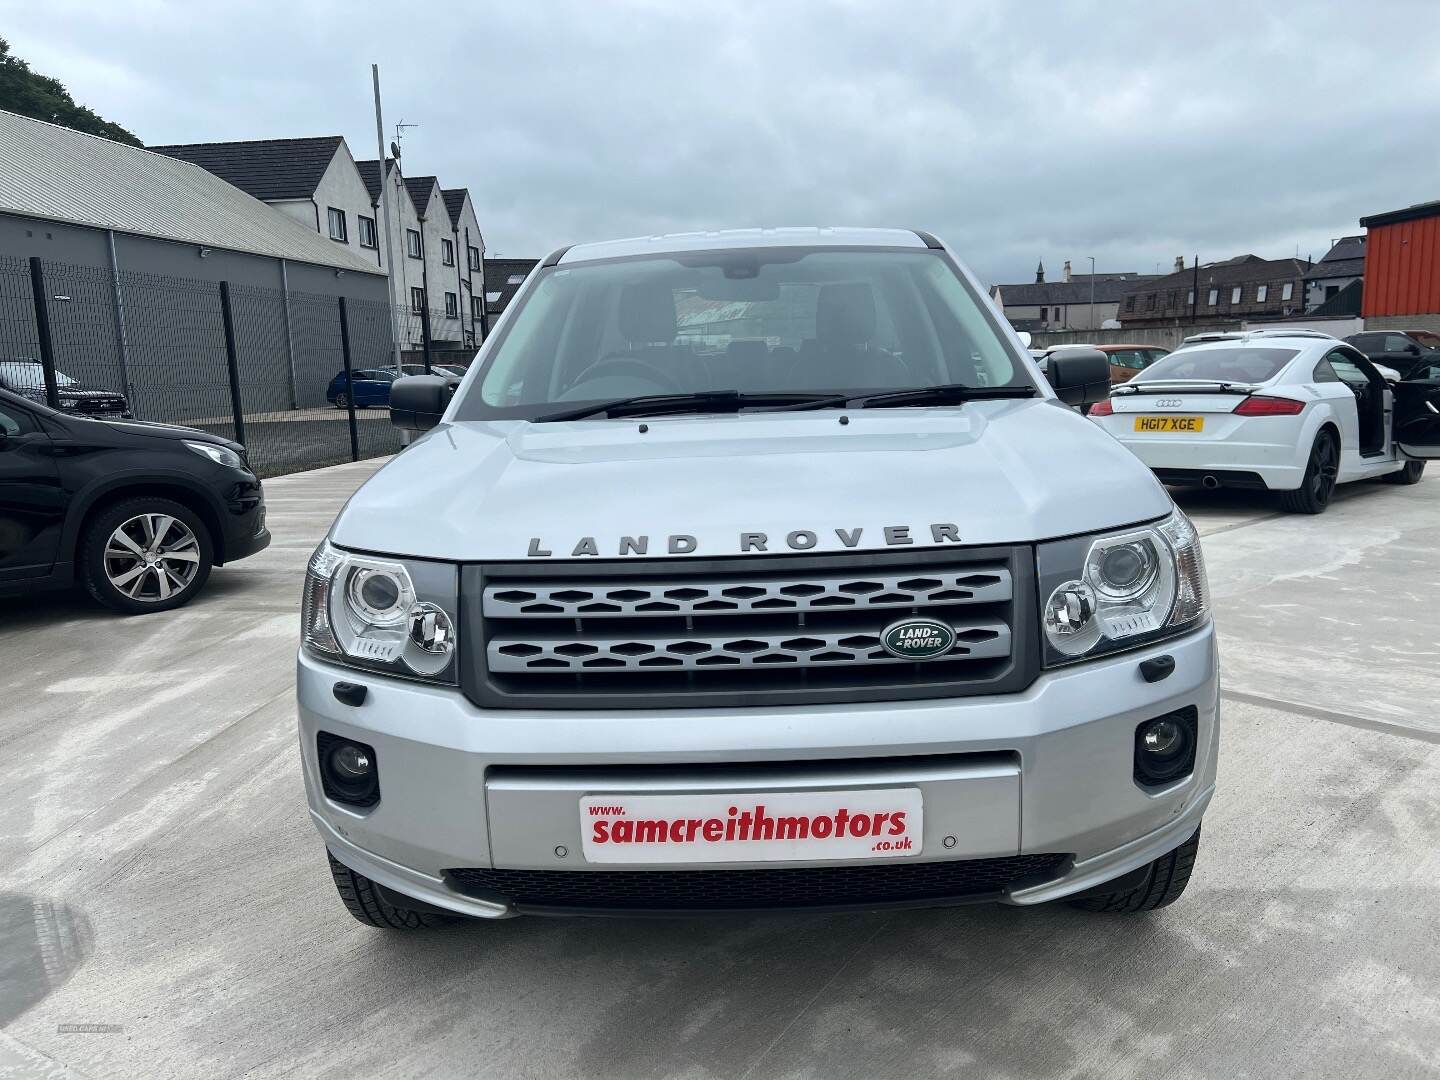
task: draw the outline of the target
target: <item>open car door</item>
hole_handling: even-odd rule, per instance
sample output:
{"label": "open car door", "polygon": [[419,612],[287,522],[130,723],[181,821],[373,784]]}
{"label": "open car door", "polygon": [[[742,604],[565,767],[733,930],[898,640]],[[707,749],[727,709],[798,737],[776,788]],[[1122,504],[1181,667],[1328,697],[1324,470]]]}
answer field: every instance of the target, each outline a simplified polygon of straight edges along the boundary
{"label": "open car door", "polygon": [[1392,386],[1394,395],[1393,440],[1399,451],[1407,457],[1417,459],[1440,459],[1440,365],[1432,365],[1416,371]]}

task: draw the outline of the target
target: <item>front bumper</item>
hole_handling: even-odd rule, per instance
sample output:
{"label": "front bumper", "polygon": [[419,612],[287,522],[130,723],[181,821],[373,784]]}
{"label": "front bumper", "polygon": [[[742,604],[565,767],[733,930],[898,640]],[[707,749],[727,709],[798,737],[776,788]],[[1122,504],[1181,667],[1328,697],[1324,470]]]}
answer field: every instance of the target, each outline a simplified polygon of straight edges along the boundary
{"label": "front bumper", "polygon": [[[222,526],[224,532],[221,556],[223,563],[230,563],[257,553],[269,546],[272,536],[266,525],[266,509],[262,482],[248,470],[238,470],[223,468],[224,488],[220,498],[225,510]],[[233,479],[238,471],[240,479]]]}
{"label": "front bumper", "polygon": [[[981,859],[1062,851],[1067,857],[1048,880],[1024,880],[997,898],[1016,904],[1035,904],[1072,895],[1136,869],[1183,842],[1195,831],[1213,793],[1218,745],[1218,685],[1214,630],[1209,624],[1183,638],[1044,674],[1023,693],[988,697],[782,708],[600,712],[477,709],[458,692],[337,667],[301,654],[298,669],[300,740],[310,813],[325,843],[340,861],[389,889],[441,909],[492,919],[517,913],[511,903],[464,893],[444,871],[456,868],[574,871],[618,869],[588,865],[583,858],[578,797],[584,794],[818,790],[905,785],[921,788],[925,807],[921,854],[903,862]],[[1141,722],[1188,705],[1198,710],[1198,751],[1193,774],[1155,792],[1140,788],[1132,778],[1134,730]],[[375,751],[382,797],[375,806],[358,811],[327,799],[320,783],[315,738],[322,731],[368,743]],[[819,863],[634,864],[623,871],[755,869],[848,864]],[[1167,653],[1175,658],[1173,675],[1147,684],[1137,670],[1142,660]],[[364,705],[344,706],[333,695],[337,680],[367,686]]]}

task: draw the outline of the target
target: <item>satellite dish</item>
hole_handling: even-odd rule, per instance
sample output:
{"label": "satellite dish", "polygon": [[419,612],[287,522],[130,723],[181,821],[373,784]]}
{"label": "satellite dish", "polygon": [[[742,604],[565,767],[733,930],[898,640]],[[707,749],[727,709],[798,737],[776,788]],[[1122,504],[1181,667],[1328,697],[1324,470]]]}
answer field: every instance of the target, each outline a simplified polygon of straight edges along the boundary
{"label": "satellite dish", "polygon": [[398,159],[402,156],[398,142],[392,141],[390,148],[393,158]]}

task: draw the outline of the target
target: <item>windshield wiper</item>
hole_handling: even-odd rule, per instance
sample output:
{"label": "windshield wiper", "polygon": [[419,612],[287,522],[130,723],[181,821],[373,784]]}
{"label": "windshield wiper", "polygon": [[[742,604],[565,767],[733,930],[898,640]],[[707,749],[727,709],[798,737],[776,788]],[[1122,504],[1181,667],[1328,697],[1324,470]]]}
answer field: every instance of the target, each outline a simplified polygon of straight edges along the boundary
{"label": "windshield wiper", "polygon": [[977,400],[1035,397],[1036,389],[1031,385],[985,387],[979,387],[962,384],[941,384],[879,393],[850,398],[847,404],[860,408],[956,404]]}
{"label": "windshield wiper", "polygon": [[570,421],[596,416],[611,418],[659,415],[690,412],[715,413],[739,412],[743,408],[769,407],[780,408],[823,408],[833,404],[843,404],[846,398],[832,394],[745,392],[734,390],[717,390],[690,393],[643,395],[583,406],[542,415],[533,419],[537,423]]}

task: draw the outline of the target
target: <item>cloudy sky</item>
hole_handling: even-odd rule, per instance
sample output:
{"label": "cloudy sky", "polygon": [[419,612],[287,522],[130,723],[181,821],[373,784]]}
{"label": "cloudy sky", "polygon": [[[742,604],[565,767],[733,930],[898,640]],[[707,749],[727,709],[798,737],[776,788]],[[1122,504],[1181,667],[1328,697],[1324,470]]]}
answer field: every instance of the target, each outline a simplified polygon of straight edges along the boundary
{"label": "cloudy sky", "polygon": [[376,156],[369,63],[381,64],[388,140],[398,120],[416,123],[403,140],[406,171],[472,190],[491,255],[538,256],[563,243],[653,232],[759,224],[892,224],[926,228],[949,239],[987,281],[1028,280],[1041,257],[1054,278],[1067,257],[1079,272],[1094,255],[1101,270],[1167,270],[1176,256],[1322,256],[1332,238],[1358,231],[1357,217],[1440,197],[1440,5],[1434,0],[1290,4],[1025,3],[532,0],[467,5],[319,0],[166,3],[159,0],[0,0],[0,32],[35,69],[60,78],[78,100],[152,144],[343,133],[357,157]]}

